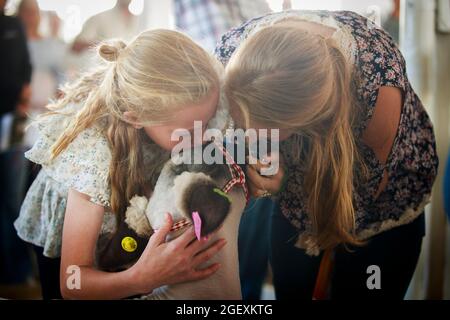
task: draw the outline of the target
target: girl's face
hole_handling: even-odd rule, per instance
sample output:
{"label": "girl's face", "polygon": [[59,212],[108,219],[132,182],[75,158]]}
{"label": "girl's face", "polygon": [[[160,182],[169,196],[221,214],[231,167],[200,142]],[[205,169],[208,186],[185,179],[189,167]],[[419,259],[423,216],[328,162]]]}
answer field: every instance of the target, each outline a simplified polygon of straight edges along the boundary
{"label": "girl's face", "polygon": [[[202,135],[204,130],[205,130],[210,119],[215,115],[219,98],[219,90],[215,89],[211,94],[201,101],[197,103],[184,106],[178,111],[173,114],[173,120],[166,124],[162,125],[147,126],[143,128],[147,135],[157,144],[162,148],[169,151],[179,143],[179,141],[172,141],[171,138],[172,133],[177,129],[187,129],[191,134],[192,140],[194,137],[194,121],[202,121]],[[192,141],[191,140],[193,146],[193,139]]]}

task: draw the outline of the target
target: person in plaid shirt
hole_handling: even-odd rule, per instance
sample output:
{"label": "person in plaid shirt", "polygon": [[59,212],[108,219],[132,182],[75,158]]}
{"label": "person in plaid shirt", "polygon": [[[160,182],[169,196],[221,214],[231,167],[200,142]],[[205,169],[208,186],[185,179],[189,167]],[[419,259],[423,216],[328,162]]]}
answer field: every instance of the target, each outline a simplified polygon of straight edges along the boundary
{"label": "person in plaid shirt", "polygon": [[230,29],[239,25],[253,17],[270,12],[271,10],[265,0],[246,1],[240,0],[174,0],[175,23],[177,28],[181,31],[187,34],[208,51],[213,51],[217,42],[221,35]]}

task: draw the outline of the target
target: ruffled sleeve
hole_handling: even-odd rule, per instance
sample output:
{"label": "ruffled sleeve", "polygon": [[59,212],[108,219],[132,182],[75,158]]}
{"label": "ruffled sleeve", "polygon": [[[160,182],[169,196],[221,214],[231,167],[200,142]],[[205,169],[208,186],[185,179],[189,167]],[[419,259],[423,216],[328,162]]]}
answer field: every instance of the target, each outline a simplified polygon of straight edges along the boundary
{"label": "ruffled sleeve", "polygon": [[111,153],[106,138],[99,128],[95,127],[91,127],[81,132],[67,147],[64,151],[54,159],[51,159],[51,148],[67,126],[68,116],[60,114],[49,116],[37,124],[37,128],[39,132],[39,138],[31,149],[25,153],[25,157],[34,162],[41,165],[44,172],[50,177],[67,188],[71,188],[89,196],[92,202],[106,207],[110,206],[109,168],[111,160]]}
{"label": "ruffled sleeve", "polygon": [[26,158],[42,166],[41,170],[29,189],[22,204],[19,216],[14,225],[20,238],[43,248],[43,254],[48,257],[60,257],[61,251],[62,231],[67,202],[68,189],[72,188],[90,197],[91,202],[105,207],[105,212],[109,212],[110,202],[109,168],[111,160],[111,154],[107,140],[100,128],[94,126],[83,131],[53,160],[51,156],[51,148],[66,128],[71,116],[63,114],[55,114],[44,118],[34,125],[38,132],[38,138],[33,147],[24,154]]}

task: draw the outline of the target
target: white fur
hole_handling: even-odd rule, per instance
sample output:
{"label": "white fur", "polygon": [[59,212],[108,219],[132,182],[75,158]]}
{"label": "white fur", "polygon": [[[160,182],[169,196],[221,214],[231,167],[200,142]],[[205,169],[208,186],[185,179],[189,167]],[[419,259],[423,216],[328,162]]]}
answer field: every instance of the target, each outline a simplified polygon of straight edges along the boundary
{"label": "white fur", "polygon": [[133,229],[139,236],[144,237],[149,237],[153,232],[153,231],[145,214],[145,211],[148,204],[148,198],[141,196],[134,196],[130,201],[130,206],[127,208],[125,216],[125,221],[131,229]]}
{"label": "white fur", "polygon": [[161,228],[165,222],[165,214],[170,213],[174,221],[180,220],[185,217],[177,210],[175,203],[176,195],[173,188],[175,176],[171,169],[174,164],[169,160],[163,168],[153,191],[152,197],[150,199],[147,207],[145,211],[145,214],[151,226],[155,229]]}

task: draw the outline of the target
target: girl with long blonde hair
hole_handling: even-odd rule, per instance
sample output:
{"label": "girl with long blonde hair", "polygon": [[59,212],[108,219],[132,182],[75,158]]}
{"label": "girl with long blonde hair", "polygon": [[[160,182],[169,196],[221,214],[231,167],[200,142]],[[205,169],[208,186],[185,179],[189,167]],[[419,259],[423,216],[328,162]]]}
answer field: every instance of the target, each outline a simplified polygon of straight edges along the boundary
{"label": "girl with long blonde hair", "polygon": [[[133,266],[125,271],[114,273],[101,272],[95,268],[94,255],[98,236],[107,215],[123,216],[131,198],[136,195],[150,196],[154,184],[163,164],[170,157],[170,151],[177,141],[171,141],[172,130],[179,128],[191,129],[195,119],[207,124],[216,113],[219,97],[221,65],[190,39],[178,31],[162,30],[144,31],[127,45],[118,39],[99,44],[98,53],[102,60],[95,69],[63,89],[63,97],[48,106],[49,112],[37,120],[41,138],[25,156],[43,167],[27,194],[15,225],[20,237],[34,245],[38,254],[44,298],[57,298],[60,290],[64,298],[121,298],[148,293],[160,286],[208,277],[219,269],[217,263],[202,269],[198,267],[225,246],[223,239],[211,243],[207,240],[193,241],[196,234],[190,229],[168,245],[164,240],[173,223],[169,214],[166,224],[152,236],[143,254]],[[80,286],[68,286],[75,265],[82,278]]]}
{"label": "girl with long blonde hair", "polygon": [[[328,272],[331,297],[361,298],[374,296],[403,298],[415,268],[423,235],[423,209],[429,199],[438,164],[432,126],[424,108],[407,81],[403,57],[387,33],[366,19],[352,12],[304,11],[291,10],[258,17],[225,34],[216,50],[216,55],[226,66],[225,90],[235,122],[243,128],[280,129],[282,168],[275,176],[260,176],[261,164],[248,166],[247,172],[253,194],[257,197],[273,195],[277,203],[271,225],[271,260],[277,298],[311,298],[323,252],[335,257],[334,272]],[[370,291],[366,283],[369,265],[378,265],[384,273],[384,288]]]}

